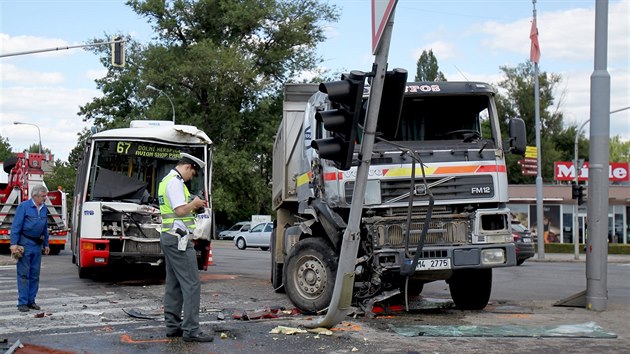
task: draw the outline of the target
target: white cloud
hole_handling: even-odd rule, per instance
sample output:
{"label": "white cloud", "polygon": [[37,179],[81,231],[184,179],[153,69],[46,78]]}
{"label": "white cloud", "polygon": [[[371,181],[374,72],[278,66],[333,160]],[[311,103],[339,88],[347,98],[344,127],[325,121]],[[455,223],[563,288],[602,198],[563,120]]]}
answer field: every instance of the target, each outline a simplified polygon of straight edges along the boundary
{"label": "white cloud", "polygon": [[60,87],[12,87],[3,89],[1,101],[0,100],[3,137],[7,137],[14,151],[21,151],[37,141],[38,137],[36,128],[26,125],[13,125],[14,120],[37,125],[40,129],[42,145],[52,151],[56,158],[66,160],[71,149],[76,145],[77,133],[91,124],[83,122],[77,115],[80,105],[84,105],[96,96],[100,96],[100,92],[96,90],[80,89],[73,90]]}
{"label": "white cloud", "polygon": [[[579,8],[569,10],[553,12],[541,12],[537,18],[537,25],[539,32],[539,41],[542,55],[541,63],[548,59],[578,61],[587,60],[593,60],[594,46],[595,8]],[[531,18],[524,19],[509,23],[488,22],[481,25],[481,31],[487,38],[482,42],[488,47],[494,50],[508,51],[520,54],[524,57],[529,57]],[[629,42],[628,0],[614,3],[609,7],[608,28],[608,54],[610,60],[628,60]]]}
{"label": "white cloud", "polygon": [[438,40],[425,44],[421,47],[416,48],[412,52],[412,57],[416,62],[420,57],[423,51],[432,50],[435,56],[441,60],[448,60],[453,58],[456,56],[456,52],[454,44],[449,42],[441,41]]}
{"label": "white cloud", "polygon": [[63,49],[69,46],[76,45],[78,43],[69,43],[63,39],[55,38],[49,38],[25,35],[14,36],[4,33],[0,33],[0,46],[2,49],[2,54],[7,54],[20,53],[53,49],[52,51],[43,52],[37,55],[50,56],[68,55],[67,50],[54,50],[56,48]]}
{"label": "white cloud", "polygon": [[21,85],[42,84],[46,85],[63,83],[65,79],[63,74],[59,72],[40,72],[32,70],[28,70],[9,63],[4,63],[0,62],[0,78],[4,83],[11,82]]}

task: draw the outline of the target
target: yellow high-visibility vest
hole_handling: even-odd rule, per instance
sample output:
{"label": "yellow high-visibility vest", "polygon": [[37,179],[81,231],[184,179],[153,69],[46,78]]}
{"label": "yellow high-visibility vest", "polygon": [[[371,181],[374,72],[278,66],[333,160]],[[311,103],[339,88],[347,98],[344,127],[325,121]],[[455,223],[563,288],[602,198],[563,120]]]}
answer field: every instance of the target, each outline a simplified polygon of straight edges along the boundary
{"label": "yellow high-visibility vest", "polygon": [[[177,216],[171,206],[171,203],[166,194],[166,187],[169,181],[177,175],[170,173],[164,177],[160,183],[158,189],[158,196],[160,208],[160,212],[162,217],[162,232],[172,230],[175,220],[181,220],[188,229],[191,230],[195,228],[195,216],[190,212],[186,215],[182,217]],[[183,183],[185,200],[189,200],[190,194],[185,184]]]}

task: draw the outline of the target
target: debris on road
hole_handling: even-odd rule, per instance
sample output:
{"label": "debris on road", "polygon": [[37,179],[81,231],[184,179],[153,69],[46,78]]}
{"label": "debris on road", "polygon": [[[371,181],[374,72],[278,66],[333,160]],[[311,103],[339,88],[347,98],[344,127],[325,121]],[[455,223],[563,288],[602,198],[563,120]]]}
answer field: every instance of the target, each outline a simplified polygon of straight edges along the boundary
{"label": "debris on road", "polygon": [[555,326],[534,326],[512,325],[496,325],[498,326],[486,325],[481,326],[473,325],[423,325],[401,326],[389,325],[391,329],[400,335],[409,337],[418,336],[447,337],[532,337],[536,338],[549,337],[560,338],[558,337],[575,338],[617,338],[616,334],[606,331],[595,322],[590,322],[579,324],[571,324]]}
{"label": "debris on road", "polygon": [[161,318],[162,314],[163,313],[144,313],[139,310],[140,309],[134,308],[130,309],[126,309],[122,308],[123,312],[124,312],[131,317],[142,319],[157,320]]}
{"label": "debris on road", "polygon": [[268,333],[273,334],[281,334],[292,335],[298,333],[307,333],[307,331],[303,329],[291,327],[283,326],[278,326],[274,328]]}
{"label": "debris on road", "polygon": [[19,338],[5,353],[6,354],[11,354],[15,352],[17,348],[22,348],[25,346],[20,342]]}

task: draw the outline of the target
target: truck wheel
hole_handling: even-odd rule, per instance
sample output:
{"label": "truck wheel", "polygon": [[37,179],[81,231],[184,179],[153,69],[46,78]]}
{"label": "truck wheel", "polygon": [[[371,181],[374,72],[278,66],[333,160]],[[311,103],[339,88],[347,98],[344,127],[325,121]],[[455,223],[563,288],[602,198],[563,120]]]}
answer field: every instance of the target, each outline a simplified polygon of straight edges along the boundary
{"label": "truck wheel", "polygon": [[338,257],[329,245],[321,238],[309,238],[298,242],[292,249],[287,258],[284,269],[285,290],[292,303],[303,313],[312,314],[319,312],[329,306],[332,297],[338,262]]}
{"label": "truck wheel", "polygon": [[61,248],[57,246],[51,246],[50,248],[49,255],[59,255]]}
{"label": "truck wheel", "polygon": [[241,237],[237,239],[236,244],[237,248],[241,250],[245,250],[246,248],[246,243],[244,239],[244,238]]}
{"label": "truck wheel", "polygon": [[451,296],[457,308],[464,310],[480,310],[486,307],[490,297],[492,285],[492,268],[484,269],[468,269],[454,270],[452,276],[448,281]]}
{"label": "truck wheel", "polygon": [[283,286],[282,274],[283,276],[283,263],[276,263],[276,235],[277,229],[274,227],[272,231],[270,242],[271,252],[271,281],[273,289],[277,293],[284,293],[285,291]]}

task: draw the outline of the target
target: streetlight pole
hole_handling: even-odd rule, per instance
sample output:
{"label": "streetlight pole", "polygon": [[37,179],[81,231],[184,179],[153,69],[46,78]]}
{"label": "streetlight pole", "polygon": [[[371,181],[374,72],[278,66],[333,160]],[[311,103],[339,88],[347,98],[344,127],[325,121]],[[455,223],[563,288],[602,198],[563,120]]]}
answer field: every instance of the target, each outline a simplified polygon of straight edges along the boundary
{"label": "streetlight pole", "polygon": [[[579,219],[578,214],[579,210],[578,209],[577,200],[574,205],[573,216],[573,231],[574,253],[574,259],[577,260],[579,259],[579,227],[578,223]],[[576,132],[574,144],[574,169],[575,173],[574,180],[575,184],[578,185],[578,180],[581,170],[578,165],[578,139],[580,135],[582,130],[590,121],[589,119],[582,123],[582,124]],[[609,112],[612,114],[630,109],[630,106],[618,109]]]}
{"label": "streetlight pole", "polygon": [[42,151],[41,134],[39,126],[35,124],[22,122],[17,122],[17,121],[13,123],[16,125],[29,125],[34,126],[36,127],[38,131],[39,143],[38,151],[41,155]]}
{"label": "streetlight pole", "polygon": [[162,90],[150,85],[147,85],[147,88],[158,92],[159,93],[164,95],[169,101],[172,107],[172,120],[175,125],[175,110],[173,102],[169,96]]}

